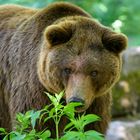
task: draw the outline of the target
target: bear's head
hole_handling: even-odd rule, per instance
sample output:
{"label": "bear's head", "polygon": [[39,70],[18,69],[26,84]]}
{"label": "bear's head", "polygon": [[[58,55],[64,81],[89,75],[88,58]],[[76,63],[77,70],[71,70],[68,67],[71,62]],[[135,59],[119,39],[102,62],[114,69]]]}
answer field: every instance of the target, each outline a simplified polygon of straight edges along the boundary
{"label": "bear's head", "polygon": [[126,48],[127,44],[127,38],[122,34],[113,32],[112,30],[103,26],[96,21],[85,17],[75,16],[76,17],[66,18],[62,19],[47,27],[44,33],[44,37],[39,59],[38,66],[38,72],[39,78],[41,82],[46,88],[49,92],[54,93],[58,93],[63,90],[65,91],[64,97],[67,103],[72,102],[80,102],[84,105],[80,107],[78,109],[79,112],[86,110],[94,101],[94,99],[99,97],[109,92],[113,85],[115,84],[119,77],[121,68],[121,60],[120,53]]}

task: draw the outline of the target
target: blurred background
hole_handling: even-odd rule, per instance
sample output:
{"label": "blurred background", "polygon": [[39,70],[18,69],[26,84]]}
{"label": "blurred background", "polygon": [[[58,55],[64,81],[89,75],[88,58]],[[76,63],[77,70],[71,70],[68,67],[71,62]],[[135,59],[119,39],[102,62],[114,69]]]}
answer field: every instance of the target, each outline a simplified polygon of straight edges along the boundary
{"label": "blurred background", "polygon": [[96,18],[102,23],[107,26],[109,26],[113,28],[117,31],[119,32],[121,31],[126,34],[129,38],[129,45],[130,47],[134,47],[138,45],[140,45],[140,41],[139,37],[140,33],[140,1],[138,0],[0,0],[0,4],[6,4],[13,3],[31,7],[41,8],[53,2],[65,1],[73,3],[80,6],[81,7],[91,14],[92,16]]}
{"label": "blurred background", "polygon": [[[66,1],[77,5],[84,9],[103,24],[112,28],[118,32],[122,32],[128,36],[128,49],[122,54],[123,58],[123,65],[120,80],[116,85],[113,90],[113,101],[112,114],[113,118],[108,131],[106,138],[108,140],[140,140],[140,102],[140,1],[138,0],[61,0],[62,1]],[[39,8],[42,8],[53,2],[59,2],[60,0],[0,0],[0,4],[10,4],[10,3],[23,5],[24,6]]]}

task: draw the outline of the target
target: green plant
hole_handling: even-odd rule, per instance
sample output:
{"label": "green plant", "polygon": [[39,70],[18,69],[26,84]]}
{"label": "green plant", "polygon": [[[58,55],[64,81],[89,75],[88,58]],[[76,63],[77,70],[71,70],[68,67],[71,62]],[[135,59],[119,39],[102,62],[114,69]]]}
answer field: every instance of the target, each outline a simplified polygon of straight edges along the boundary
{"label": "green plant", "polygon": [[[97,115],[91,114],[86,115],[84,114],[80,116],[76,117],[75,116],[75,107],[80,105],[78,104],[80,103],[71,103],[65,106],[60,101],[63,95],[63,91],[59,94],[55,94],[55,96],[53,96],[48,93],[46,93],[52,103],[41,110],[37,111],[32,111],[34,110],[29,111],[24,114],[20,113],[18,113],[16,117],[17,121],[17,124],[14,131],[9,132],[11,133],[7,133],[4,128],[0,128],[1,135],[6,135],[3,140],[48,140],[52,140],[50,130],[44,130],[40,132],[39,132],[35,129],[36,123],[38,123],[43,120],[44,120],[45,124],[49,119],[53,119],[55,124],[56,138],[55,140],[87,140],[91,139],[98,140],[104,140],[103,135],[98,132],[94,130],[84,131],[84,127],[88,124],[92,122],[99,121],[100,119]],[[59,137],[58,125],[59,125],[61,118],[65,115],[66,115],[70,121],[70,123],[66,125],[64,131],[64,135],[61,137]]]}

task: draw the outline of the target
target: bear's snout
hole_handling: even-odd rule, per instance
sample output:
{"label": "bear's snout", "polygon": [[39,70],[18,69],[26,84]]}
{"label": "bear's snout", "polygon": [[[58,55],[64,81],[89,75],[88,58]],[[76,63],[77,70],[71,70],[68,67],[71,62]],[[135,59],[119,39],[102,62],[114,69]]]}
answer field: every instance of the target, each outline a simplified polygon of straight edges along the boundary
{"label": "bear's snout", "polygon": [[80,107],[81,106],[84,106],[84,102],[85,103],[83,99],[77,97],[73,97],[69,99],[68,102],[69,103],[74,102],[81,103]]}
{"label": "bear's snout", "polygon": [[92,85],[92,82],[90,77],[81,73],[77,73],[79,74],[71,74],[71,76],[69,78],[66,88],[65,93],[66,97],[66,101],[67,103],[74,102],[78,102],[83,103],[80,106],[76,107],[76,111],[78,112],[82,112],[88,109],[88,107],[92,104],[94,97],[95,99],[94,89]]}
{"label": "bear's snout", "polygon": [[84,104],[84,100],[80,98],[77,97],[73,97],[69,99],[68,102],[69,103],[74,102],[78,102],[82,104]]}

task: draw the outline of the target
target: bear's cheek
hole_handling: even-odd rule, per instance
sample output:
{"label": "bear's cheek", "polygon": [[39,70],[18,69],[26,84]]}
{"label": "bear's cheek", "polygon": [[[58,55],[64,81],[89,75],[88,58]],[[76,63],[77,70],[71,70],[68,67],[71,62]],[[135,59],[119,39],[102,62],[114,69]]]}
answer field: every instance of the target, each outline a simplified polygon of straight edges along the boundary
{"label": "bear's cheek", "polygon": [[64,86],[63,85],[61,76],[60,69],[57,65],[58,64],[49,64],[47,69],[46,72],[46,77],[47,85],[45,86],[49,87],[46,89],[51,89],[49,91],[54,93],[58,93],[62,91],[63,89],[64,91]]}
{"label": "bear's cheek", "polygon": [[95,85],[96,89],[95,88],[96,97],[99,97],[105,94],[110,91],[110,90],[114,85],[116,83],[119,76],[117,71],[113,69],[107,70],[104,68],[103,68],[104,70],[99,76],[97,80],[93,82],[93,85]]}
{"label": "bear's cheek", "polygon": [[62,82],[61,73],[61,68],[60,70],[61,63],[59,62],[62,62],[61,57],[57,55],[58,54],[53,51],[51,51],[46,57],[41,60],[42,64],[39,68],[38,72],[40,81],[44,86],[48,92],[53,93],[57,93],[62,92],[60,91],[64,90],[64,87]]}

